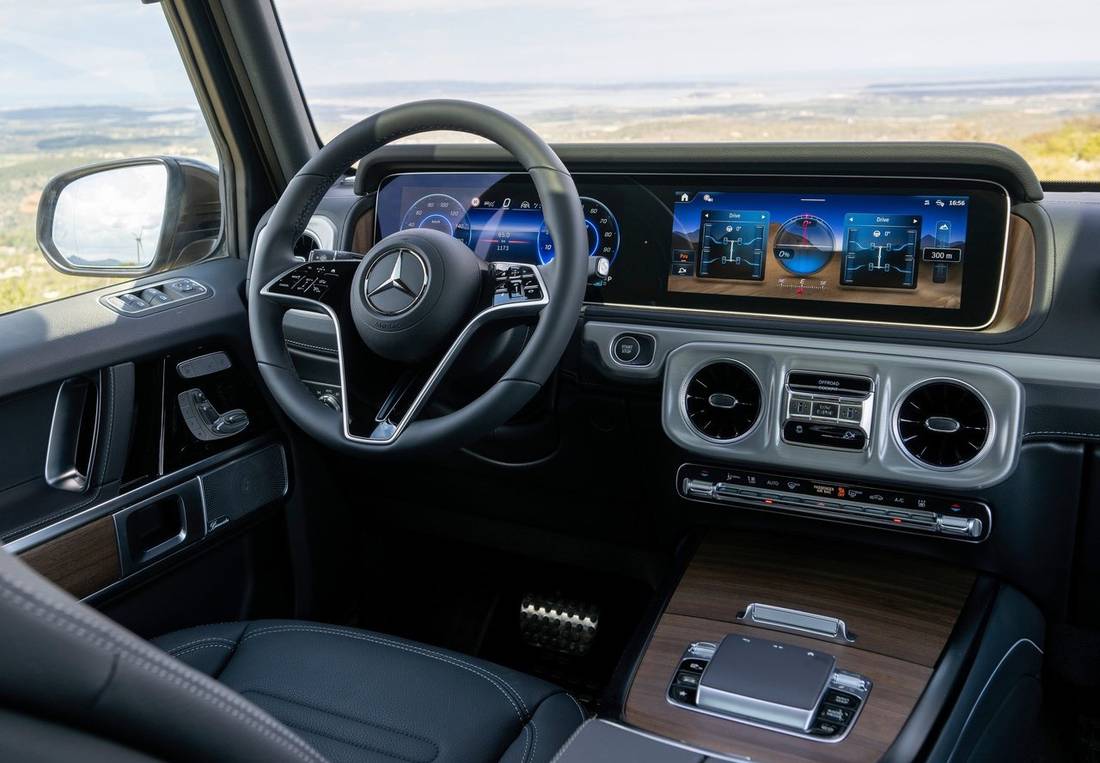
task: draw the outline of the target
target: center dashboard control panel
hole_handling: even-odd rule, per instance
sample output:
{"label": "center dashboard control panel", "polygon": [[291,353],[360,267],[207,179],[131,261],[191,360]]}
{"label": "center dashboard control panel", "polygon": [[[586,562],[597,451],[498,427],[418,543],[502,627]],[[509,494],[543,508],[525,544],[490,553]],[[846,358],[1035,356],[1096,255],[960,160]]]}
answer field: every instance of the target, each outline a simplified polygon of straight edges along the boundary
{"label": "center dashboard control panel", "polygon": [[838,669],[834,655],[770,640],[732,634],[725,637],[720,644],[696,641],[686,649],[668,687],[667,698],[672,705],[733,721],[822,742],[838,742],[845,738],[856,723],[872,689],[872,681],[866,676]]}
{"label": "center dashboard control panel", "polygon": [[782,431],[784,441],[797,445],[862,451],[870,440],[872,419],[874,410],[874,381],[868,377],[799,371],[790,371],[785,380],[783,409],[786,417]]}
{"label": "center dashboard control panel", "polygon": [[897,491],[856,484],[822,481],[809,478],[694,464],[683,464],[677,471],[677,491],[683,498],[717,504],[807,516],[828,520],[936,536],[978,543],[988,538],[991,528],[991,513],[988,505],[976,501],[951,499],[922,493]]}

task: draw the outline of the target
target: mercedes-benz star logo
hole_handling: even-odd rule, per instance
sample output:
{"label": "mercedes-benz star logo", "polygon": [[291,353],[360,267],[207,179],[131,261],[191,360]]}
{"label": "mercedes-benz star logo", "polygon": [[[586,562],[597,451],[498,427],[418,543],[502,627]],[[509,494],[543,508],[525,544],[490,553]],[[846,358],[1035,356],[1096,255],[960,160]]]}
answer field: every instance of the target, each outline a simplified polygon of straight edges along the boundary
{"label": "mercedes-benz star logo", "polygon": [[409,249],[397,249],[380,257],[370,266],[364,286],[366,301],[375,311],[384,315],[396,315],[407,311],[417,304],[426,290],[428,279],[427,266],[418,254]]}

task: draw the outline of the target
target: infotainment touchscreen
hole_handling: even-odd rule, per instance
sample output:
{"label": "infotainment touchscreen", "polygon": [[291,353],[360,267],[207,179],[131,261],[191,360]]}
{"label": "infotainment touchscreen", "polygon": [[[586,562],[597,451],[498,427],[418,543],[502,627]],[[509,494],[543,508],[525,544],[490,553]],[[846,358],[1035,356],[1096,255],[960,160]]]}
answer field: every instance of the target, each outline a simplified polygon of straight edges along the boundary
{"label": "infotainment touchscreen", "polygon": [[1008,196],[1000,186],[979,181],[879,178],[716,177],[686,176],[662,187],[672,214],[662,305],[719,311],[977,329],[992,321],[1000,295],[1008,217]]}
{"label": "infotainment touchscreen", "polygon": [[960,308],[967,250],[968,195],[923,196],[778,193],[742,193],[692,189],[674,191],[669,291],[918,306],[949,309]]}

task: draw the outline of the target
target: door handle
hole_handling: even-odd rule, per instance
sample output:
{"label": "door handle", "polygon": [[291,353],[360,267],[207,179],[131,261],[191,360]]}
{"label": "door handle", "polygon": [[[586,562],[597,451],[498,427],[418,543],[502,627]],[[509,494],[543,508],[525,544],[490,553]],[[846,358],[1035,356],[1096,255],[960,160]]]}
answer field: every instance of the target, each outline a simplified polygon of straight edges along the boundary
{"label": "door handle", "polygon": [[96,383],[86,378],[76,377],[65,381],[60,385],[55,403],[46,454],[44,477],[47,484],[56,489],[79,493],[86,491],[90,485],[100,416],[99,390]]}

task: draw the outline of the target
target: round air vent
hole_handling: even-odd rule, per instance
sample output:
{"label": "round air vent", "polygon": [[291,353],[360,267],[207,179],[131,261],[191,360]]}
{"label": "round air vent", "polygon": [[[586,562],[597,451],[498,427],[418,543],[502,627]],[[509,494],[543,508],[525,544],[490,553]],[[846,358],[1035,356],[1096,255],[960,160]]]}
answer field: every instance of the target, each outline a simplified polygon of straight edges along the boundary
{"label": "round air vent", "polygon": [[718,361],[700,368],[690,379],[685,388],[684,408],[688,421],[695,430],[708,439],[725,442],[734,440],[747,434],[755,425],[762,409],[760,388],[755,376],[744,366],[734,361]]}
{"label": "round air vent", "polygon": [[955,468],[970,462],[981,452],[988,439],[990,426],[988,410],[981,397],[973,389],[958,382],[946,381],[931,381],[917,387],[908,393],[899,407],[897,417],[897,431],[902,447],[918,461],[935,468]]}

